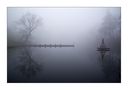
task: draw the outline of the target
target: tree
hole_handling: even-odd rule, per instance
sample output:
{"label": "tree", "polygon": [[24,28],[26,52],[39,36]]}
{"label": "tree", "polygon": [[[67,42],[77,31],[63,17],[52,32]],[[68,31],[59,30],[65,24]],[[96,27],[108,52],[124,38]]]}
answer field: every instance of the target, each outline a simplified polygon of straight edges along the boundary
{"label": "tree", "polygon": [[103,22],[100,30],[104,37],[108,38],[109,39],[117,39],[119,37],[120,39],[121,26],[120,21],[121,23],[120,19],[120,15],[119,15],[115,17],[112,15],[110,15],[112,14],[108,12],[104,18],[104,21]]}
{"label": "tree", "polygon": [[110,13],[108,12],[105,17],[104,16],[103,23],[102,22],[101,26],[99,30],[100,34],[99,37],[100,35],[103,39],[104,37],[107,43],[111,49],[111,51],[114,51],[112,52],[119,55],[116,56],[120,56],[120,52],[121,42],[121,15],[119,14],[115,16],[114,16]]}
{"label": "tree", "polygon": [[29,40],[33,31],[37,29],[42,23],[41,21],[43,20],[39,17],[38,17],[35,15],[31,13],[27,13],[21,17],[17,23],[18,25],[19,30],[23,33],[23,38],[22,38],[24,43],[29,43]]}
{"label": "tree", "polygon": [[120,62],[121,64],[121,16],[122,15],[118,14],[115,16],[114,16],[110,13],[108,12],[104,18],[100,28],[99,31],[99,35],[100,37],[105,39],[107,45],[110,49],[110,51],[108,55],[107,54],[104,60],[104,61],[101,62],[103,70],[103,71],[106,75],[107,76],[107,80],[116,81],[120,81],[121,66]]}

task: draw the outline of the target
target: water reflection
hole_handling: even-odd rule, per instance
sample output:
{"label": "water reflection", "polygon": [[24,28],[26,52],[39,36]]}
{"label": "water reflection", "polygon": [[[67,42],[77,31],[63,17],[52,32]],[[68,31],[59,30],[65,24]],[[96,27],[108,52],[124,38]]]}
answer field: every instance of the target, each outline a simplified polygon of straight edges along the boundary
{"label": "water reflection", "polygon": [[25,47],[27,48],[23,48],[21,52],[21,55],[19,57],[19,62],[16,67],[17,70],[24,76],[28,78],[30,78],[34,76],[38,73],[42,71],[42,65],[37,62],[37,61],[33,59],[32,55],[32,51],[30,47]]}
{"label": "water reflection", "polygon": [[105,81],[110,82],[110,81],[114,81],[115,82],[120,81],[121,74],[120,73],[120,69],[121,71],[120,66],[120,59],[118,57],[114,56],[110,53],[110,54],[105,56],[104,60],[101,59],[101,57],[99,58],[101,67],[102,69],[103,74],[104,72]]}

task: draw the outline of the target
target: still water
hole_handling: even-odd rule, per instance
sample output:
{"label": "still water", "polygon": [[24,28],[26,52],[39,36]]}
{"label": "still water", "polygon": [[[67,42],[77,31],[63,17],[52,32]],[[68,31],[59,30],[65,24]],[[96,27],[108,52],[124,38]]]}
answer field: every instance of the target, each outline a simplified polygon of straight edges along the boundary
{"label": "still water", "polygon": [[[98,60],[97,62],[98,57],[92,53],[92,57],[90,54],[90,52],[88,53],[84,53],[82,49],[77,49],[77,47],[55,48],[41,48],[37,47],[31,48],[33,47],[29,47],[27,48],[9,48],[8,51],[8,82],[90,82],[102,81],[103,79],[103,77],[100,65],[98,65]],[[94,53],[98,53],[95,50],[94,48]]]}
{"label": "still water", "polygon": [[[100,62],[99,58],[99,54],[96,50],[96,47],[86,48],[80,48],[76,46],[75,47],[71,47],[55,48],[46,48],[34,47],[8,48],[8,82],[105,82],[109,81],[109,80],[105,78],[105,73],[103,72],[103,68]],[[110,81],[114,81],[112,80],[110,80]]]}

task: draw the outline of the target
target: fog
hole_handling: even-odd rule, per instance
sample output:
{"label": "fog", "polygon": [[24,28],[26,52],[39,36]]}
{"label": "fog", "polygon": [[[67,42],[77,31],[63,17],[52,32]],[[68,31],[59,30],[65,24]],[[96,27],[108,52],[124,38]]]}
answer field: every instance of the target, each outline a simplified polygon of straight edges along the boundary
{"label": "fog", "polygon": [[[8,43],[8,47],[17,45],[22,44],[21,41],[22,43],[23,34],[19,27],[17,22],[21,19],[21,17],[27,13],[30,13],[35,15],[40,18],[41,22],[41,23],[31,34],[31,38],[28,39],[31,41],[31,44],[65,44],[70,45],[68,44],[72,44],[76,47],[66,47],[58,48],[60,47],[53,48],[55,47],[49,48],[43,48],[36,47],[38,48],[31,47],[30,53],[32,58],[41,65],[41,69],[39,73],[35,76],[29,79],[27,79],[21,75],[18,71],[14,71],[14,68],[18,65],[19,61],[19,55],[23,55],[24,54],[19,53],[23,51],[16,48],[12,49],[8,49],[8,82],[63,82],[113,82],[120,81],[120,78],[112,79],[113,78],[115,73],[111,75],[109,79],[106,79],[105,74],[102,69],[103,68],[100,64],[99,58],[101,54],[97,51],[96,51],[100,44],[101,44],[101,41],[104,37],[106,46],[110,48],[112,54],[113,53],[120,61],[120,30],[118,25],[115,25],[117,22],[114,23],[115,27],[112,26],[112,30],[114,31],[114,35],[118,37],[116,39],[119,43],[116,45],[111,41],[113,37],[109,38],[108,34],[100,33],[106,31],[108,27],[104,25],[105,21],[105,17],[109,14],[110,15],[116,20],[120,17],[121,13],[121,9],[117,7],[109,8],[55,8],[11,8],[11,7],[7,9],[7,21]],[[107,56],[110,53],[107,53],[105,60],[110,59]],[[109,28],[112,25],[111,22]],[[119,68],[117,71],[121,72],[120,71]],[[100,29],[104,29],[105,31],[104,31]]]}

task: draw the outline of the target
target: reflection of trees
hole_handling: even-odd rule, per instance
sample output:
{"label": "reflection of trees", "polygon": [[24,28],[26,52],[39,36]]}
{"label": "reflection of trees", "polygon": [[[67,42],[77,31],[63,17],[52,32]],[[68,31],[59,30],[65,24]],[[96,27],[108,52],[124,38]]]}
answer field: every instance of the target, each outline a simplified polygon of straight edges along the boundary
{"label": "reflection of trees", "polygon": [[105,80],[109,82],[112,81],[117,82],[115,81],[120,81],[121,74],[119,73],[121,73],[120,71],[121,67],[120,69],[120,64],[119,60],[120,62],[119,58],[115,57],[117,56],[110,55],[106,55],[104,59],[105,60],[100,59],[99,58],[101,67],[106,79]]}
{"label": "reflection of trees", "polygon": [[27,77],[31,77],[36,75],[37,73],[41,71],[41,67],[43,67],[35,61],[32,57],[31,53],[30,48],[23,48],[23,50],[20,57],[18,58],[20,58],[20,62],[18,66],[17,67],[17,68],[20,72],[21,74]]}

